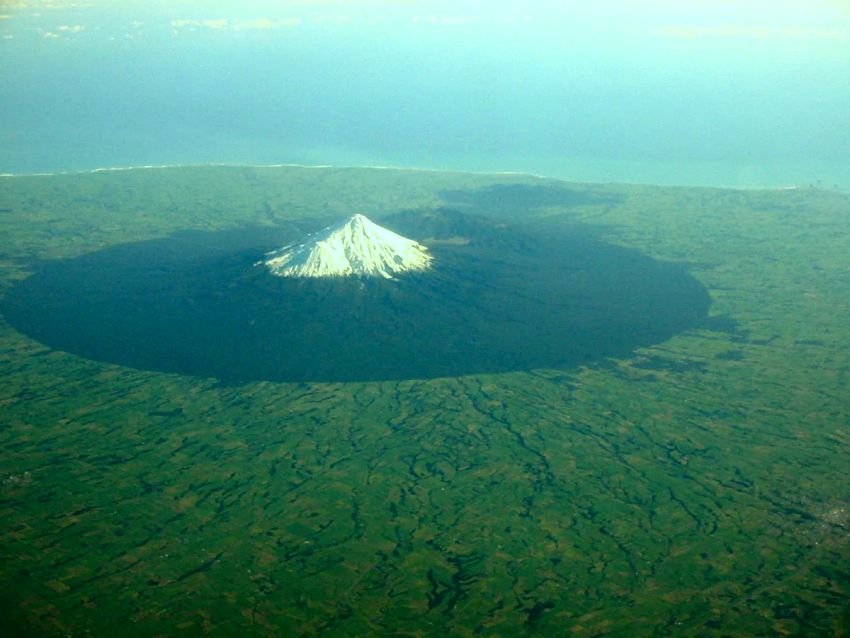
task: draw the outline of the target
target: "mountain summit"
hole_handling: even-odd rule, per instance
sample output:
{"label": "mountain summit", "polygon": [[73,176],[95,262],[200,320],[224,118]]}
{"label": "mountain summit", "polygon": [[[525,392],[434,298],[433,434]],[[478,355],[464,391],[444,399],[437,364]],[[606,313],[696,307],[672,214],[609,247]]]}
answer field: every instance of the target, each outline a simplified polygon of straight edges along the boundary
{"label": "mountain summit", "polygon": [[268,253],[263,263],[274,275],[286,277],[326,277],[360,275],[390,278],[399,273],[410,271],[421,271],[429,268],[432,258],[425,247],[376,224],[361,214],[356,214],[344,222],[330,226],[310,236],[302,243],[289,245]]}

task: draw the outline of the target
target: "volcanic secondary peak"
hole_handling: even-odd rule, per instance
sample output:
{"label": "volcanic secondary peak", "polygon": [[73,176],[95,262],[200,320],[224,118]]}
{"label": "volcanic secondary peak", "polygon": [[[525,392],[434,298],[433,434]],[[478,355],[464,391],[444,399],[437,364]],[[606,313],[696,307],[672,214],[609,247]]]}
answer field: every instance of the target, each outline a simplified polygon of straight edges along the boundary
{"label": "volcanic secondary peak", "polygon": [[432,259],[426,248],[415,241],[397,234],[373,222],[363,215],[358,213],[339,223],[330,226],[310,236],[304,242],[285,246],[269,253],[263,263],[275,276],[290,277],[380,276],[386,278],[405,272],[426,270],[430,267]]}

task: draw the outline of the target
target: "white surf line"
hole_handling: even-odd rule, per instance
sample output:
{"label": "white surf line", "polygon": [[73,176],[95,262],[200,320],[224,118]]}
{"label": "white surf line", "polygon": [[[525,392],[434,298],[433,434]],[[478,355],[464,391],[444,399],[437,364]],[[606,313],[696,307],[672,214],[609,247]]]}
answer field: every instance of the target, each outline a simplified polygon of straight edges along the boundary
{"label": "white surf line", "polygon": [[178,164],[99,167],[93,169],[34,173],[0,173],[0,177],[24,177],[78,175],[111,172],[143,170],[216,167],[249,168],[293,168],[316,169],[364,169],[396,171],[447,173],[478,175],[523,176],[541,179],[552,179],[566,181],[561,178],[519,171],[482,171],[427,167],[380,165],[340,164],[311,164],[289,163],[265,164],[211,163],[200,163],[198,164]]}
{"label": "white surf line", "polygon": [[146,165],[119,167],[100,167],[93,169],[46,172],[24,173],[0,173],[0,177],[26,177],[49,176],[78,175],[97,173],[103,172],[154,169],[161,169],[187,167],[193,165],[178,165]]}
{"label": "white surf line", "polygon": [[88,169],[48,172],[24,173],[0,173],[0,177],[24,177],[47,176],[80,175],[107,172],[113,172],[139,170],[168,169],[200,167],[211,166],[231,166],[236,167],[241,166],[236,164],[224,164],[213,163],[209,164],[175,164],[153,165],[120,166],[112,167],[99,167],[92,169]]}

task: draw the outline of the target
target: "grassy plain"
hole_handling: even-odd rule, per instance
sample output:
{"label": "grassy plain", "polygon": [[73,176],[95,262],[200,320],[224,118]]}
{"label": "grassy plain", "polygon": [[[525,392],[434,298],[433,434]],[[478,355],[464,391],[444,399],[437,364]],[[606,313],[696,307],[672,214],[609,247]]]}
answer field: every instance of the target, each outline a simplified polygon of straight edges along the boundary
{"label": "grassy plain", "polygon": [[0,322],[0,595],[4,635],[182,635],[609,636],[847,635],[850,630],[850,356],[850,250],[850,198],[823,190],[742,191],[564,183],[519,176],[357,169],[203,167],[0,178],[0,294],[33,271],[36,261],[72,257],[119,243],[166,236],[180,230],[216,230],[342,217],[356,210],[374,218],[410,209],[451,206],[473,213],[593,229],[608,242],[637,249],[656,259],[685,263],[712,296],[711,322],[623,358],[574,369],[538,369],[506,374],[370,383],[248,383],[236,385],[103,364],[48,349]]}

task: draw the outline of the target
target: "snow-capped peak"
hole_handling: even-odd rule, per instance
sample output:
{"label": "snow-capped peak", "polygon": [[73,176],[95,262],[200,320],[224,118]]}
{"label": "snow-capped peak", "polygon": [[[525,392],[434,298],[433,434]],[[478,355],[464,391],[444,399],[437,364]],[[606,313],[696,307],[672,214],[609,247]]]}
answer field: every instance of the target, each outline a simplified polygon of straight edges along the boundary
{"label": "snow-capped peak", "polygon": [[310,236],[303,243],[288,245],[269,253],[263,263],[275,275],[287,277],[324,277],[358,275],[391,278],[396,274],[408,271],[421,271],[429,268],[432,259],[425,247],[376,224],[361,214],[355,214],[344,222],[330,226]]}

